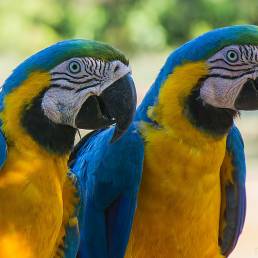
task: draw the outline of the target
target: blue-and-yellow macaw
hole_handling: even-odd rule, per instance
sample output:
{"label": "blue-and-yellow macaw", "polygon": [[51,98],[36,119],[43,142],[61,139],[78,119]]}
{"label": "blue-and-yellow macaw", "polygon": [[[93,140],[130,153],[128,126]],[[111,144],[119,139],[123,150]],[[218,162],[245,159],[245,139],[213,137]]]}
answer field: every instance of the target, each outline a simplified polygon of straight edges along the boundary
{"label": "blue-and-yellow macaw", "polygon": [[[170,55],[155,81],[137,110],[135,119],[123,137],[113,145],[109,144],[114,128],[94,132],[79,143],[72,156],[71,168],[82,184],[81,188],[84,195],[83,205],[84,211],[81,226],[81,243],[78,257],[83,258],[131,258],[221,258],[229,255],[235,246],[242,230],[245,216],[245,159],[243,142],[240,134],[233,122],[239,111],[258,109],[258,27],[249,25],[222,28],[209,32],[181,46]],[[135,216],[131,233],[134,212]],[[131,236],[127,247],[130,231]],[[138,204],[136,208],[138,190]]]}
{"label": "blue-and-yellow macaw", "polygon": [[127,128],[132,120],[136,104],[136,98],[134,85],[130,75],[130,68],[126,59],[123,54],[109,46],[99,42],[83,40],[68,40],[56,44],[34,55],[18,66],[4,84],[0,96],[0,190],[0,257],[7,258],[51,258],[56,257],[75,258],[77,251],[79,238],[77,213],[80,204],[75,186],[76,181],[73,176],[67,177],[68,167],[67,162],[73,145],[77,128],[97,129],[116,123],[116,128],[111,141],[117,140]]}

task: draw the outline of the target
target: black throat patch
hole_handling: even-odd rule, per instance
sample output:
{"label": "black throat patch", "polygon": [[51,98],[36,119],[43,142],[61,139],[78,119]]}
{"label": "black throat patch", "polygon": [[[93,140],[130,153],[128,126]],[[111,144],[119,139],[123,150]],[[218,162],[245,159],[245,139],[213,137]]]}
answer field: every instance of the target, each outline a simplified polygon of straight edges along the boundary
{"label": "black throat patch", "polygon": [[76,129],[67,125],[56,124],[46,117],[41,107],[42,99],[45,92],[44,91],[32,101],[33,102],[25,107],[22,114],[21,123],[22,125],[35,141],[49,151],[58,154],[65,154],[69,153],[72,149],[74,144]]}
{"label": "black throat patch", "polygon": [[203,82],[206,79],[204,78],[198,81],[198,83],[188,98],[186,99],[184,112],[192,124],[201,130],[215,137],[223,137],[228,131],[233,124],[233,119],[238,113],[234,110],[223,108],[217,108],[203,102],[200,96],[200,89]]}

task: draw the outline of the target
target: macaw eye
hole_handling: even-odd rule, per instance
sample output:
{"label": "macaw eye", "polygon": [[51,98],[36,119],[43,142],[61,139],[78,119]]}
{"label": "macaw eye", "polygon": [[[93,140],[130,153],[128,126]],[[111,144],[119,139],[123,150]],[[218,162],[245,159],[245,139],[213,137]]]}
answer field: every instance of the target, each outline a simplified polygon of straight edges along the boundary
{"label": "macaw eye", "polygon": [[238,52],[237,52],[234,50],[230,50],[226,53],[226,57],[229,62],[236,62],[240,59],[239,58]]}
{"label": "macaw eye", "polygon": [[68,66],[69,71],[74,74],[79,73],[81,70],[81,66],[79,62],[75,61],[71,61]]}

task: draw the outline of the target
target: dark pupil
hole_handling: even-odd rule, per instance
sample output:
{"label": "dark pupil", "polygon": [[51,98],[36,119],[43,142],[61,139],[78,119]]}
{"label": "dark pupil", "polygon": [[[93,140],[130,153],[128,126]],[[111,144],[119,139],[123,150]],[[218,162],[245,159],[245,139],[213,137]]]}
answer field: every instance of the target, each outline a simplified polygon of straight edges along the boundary
{"label": "dark pupil", "polygon": [[234,59],[236,57],[234,52],[231,52],[230,54],[230,58]]}
{"label": "dark pupil", "polygon": [[77,64],[73,64],[72,66],[72,70],[77,70],[78,69],[78,65]]}

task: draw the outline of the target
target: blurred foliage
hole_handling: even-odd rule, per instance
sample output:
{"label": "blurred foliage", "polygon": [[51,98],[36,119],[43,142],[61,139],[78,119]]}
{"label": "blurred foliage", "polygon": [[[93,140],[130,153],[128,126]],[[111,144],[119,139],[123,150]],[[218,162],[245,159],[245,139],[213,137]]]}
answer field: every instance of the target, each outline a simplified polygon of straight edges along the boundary
{"label": "blurred foliage", "polygon": [[27,54],[33,51],[44,47],[54,42],[68,38],[89,38],[108,42],[116,46],[125,51],[129,51],[135,53],[142,50],[161,50],[169,46],[174,46],[180,44],[189,39],[215,27],[246,23],[258,24],[258,0],[223,0],[0,0],[0,52],[3,53]]}

